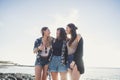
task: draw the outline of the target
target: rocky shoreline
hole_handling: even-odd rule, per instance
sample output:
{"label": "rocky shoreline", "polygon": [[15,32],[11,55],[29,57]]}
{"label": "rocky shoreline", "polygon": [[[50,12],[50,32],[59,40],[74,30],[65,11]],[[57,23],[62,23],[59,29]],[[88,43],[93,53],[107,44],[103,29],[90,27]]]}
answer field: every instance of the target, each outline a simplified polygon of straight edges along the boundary
{"label": "rocky shoreline", "polygon": [[17,73],[0,73],[0,80],[34,80],[35,78],[36,77],[30,74]]}
{"label": "rocky shoreline", "polygon": [[36,77],[32,74],[28,72],[26,72],[27,67],[29,71],[29,68],[33,68],[35,66],[29,65],[22,65],[9,61],[0,61],[0,80],[34,80],[35,78]]}

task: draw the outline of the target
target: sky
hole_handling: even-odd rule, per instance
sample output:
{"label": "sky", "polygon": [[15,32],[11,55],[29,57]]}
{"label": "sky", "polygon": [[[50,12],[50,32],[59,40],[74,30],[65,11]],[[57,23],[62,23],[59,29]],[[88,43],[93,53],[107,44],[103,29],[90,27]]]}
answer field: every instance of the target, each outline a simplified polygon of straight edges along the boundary
{"label": "sky", "polygon": [[120,1],[118,0],[58,0],[60,1],[54,0],[4,0],[0,0],[0,60],[11,61],[12,61],[16,63],[28,65],[34,65],[36,54],[33,53],[33,49],[34,41],[41,36],[41,35],[40,31],[42,27],[47,26],[51,31],[51,36],[56,37],[55,34],[56,34],[56,30],[58,27],[62,27],[66,28],[67,23],[74,23],[78,28],[78,33],[81,34],[84,40],[84,55],[83,60],[84,58],[85,67],[116,67],[120,68],[120,36],[119,38],[120,30]]}

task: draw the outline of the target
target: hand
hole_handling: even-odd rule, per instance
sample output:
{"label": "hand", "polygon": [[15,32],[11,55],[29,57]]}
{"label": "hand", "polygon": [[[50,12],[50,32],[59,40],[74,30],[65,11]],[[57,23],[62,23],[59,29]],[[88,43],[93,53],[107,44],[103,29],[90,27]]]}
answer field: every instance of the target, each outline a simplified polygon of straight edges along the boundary
{"label": "hand", "polygon": [[44,45],[42,44],[39,46],[38,47],[39,50],[43,50],[44,49]]}
{"label": "hand", "polygon": [[70,65],[70,68],[73,69],[75,65],[75,62],[73,60]]}
{"label": "hand", "polygon": [[38,48],[34,48],[33,53],[37,53],[38,52]]}

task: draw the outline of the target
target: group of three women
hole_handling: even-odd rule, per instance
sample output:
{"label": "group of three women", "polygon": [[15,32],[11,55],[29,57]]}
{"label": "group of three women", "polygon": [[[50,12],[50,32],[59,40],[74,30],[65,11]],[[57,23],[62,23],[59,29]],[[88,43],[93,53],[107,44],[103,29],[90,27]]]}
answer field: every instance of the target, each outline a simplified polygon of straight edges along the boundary
{"label": "group of three women", "polygon": [[[69,79],[74,80],[79,80],[80,76],[80,75],[84,73],[84,66],[82,57],[83,55],[83,39],[80,34],[77,34],[76,29],[77,31],[77,27],[72,23],[71,23],[67,25],[66,30],[63,28],[58,28],[56,32],[56,38],[50,37],[50,31],[48,27],[44,27],[41,29],[42,35],[43,36],[37,39],[36,40],[34,44],[34,53],[37,53],[37,55],[35,63],[35,80],[47,80],[48,71],[48,69],[52,77],[52,80],[58,80],[58,73],[60,73],[60,76],[61,80],[68,80],[67,75],[68,72],[70,74]],[[71,35],[70,36],[68,39],[67,34]]]}

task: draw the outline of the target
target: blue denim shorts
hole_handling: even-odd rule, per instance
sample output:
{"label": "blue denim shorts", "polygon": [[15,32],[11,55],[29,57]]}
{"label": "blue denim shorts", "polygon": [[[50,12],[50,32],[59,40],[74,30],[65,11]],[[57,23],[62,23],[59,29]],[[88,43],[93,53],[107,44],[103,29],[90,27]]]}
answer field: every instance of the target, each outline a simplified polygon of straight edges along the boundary
{"label": "blue denim shorts", "polygon": [[67,68],[70,68],[70,65],[73,60],[74,56],[73,53],[72,55],[68,55],[68,59]]}
{"label": "blue denim shorts", "polygon": [[62,64],[61,61],[61,56],[53,56],[51,61],[50,62],[49,67],[49,71],[52,72],[66,72],[67,70],[67,65]]}
{"label": "blue denim shorts", "polygon": [[38,58],[38,56],[36,57],[35,66],[39,66],[44,67],[46,64],[47,66],[49,62],[47,57],[43,57],[39,56]]}

